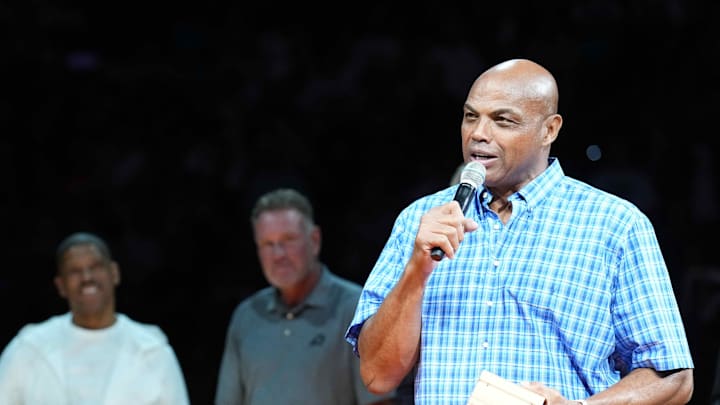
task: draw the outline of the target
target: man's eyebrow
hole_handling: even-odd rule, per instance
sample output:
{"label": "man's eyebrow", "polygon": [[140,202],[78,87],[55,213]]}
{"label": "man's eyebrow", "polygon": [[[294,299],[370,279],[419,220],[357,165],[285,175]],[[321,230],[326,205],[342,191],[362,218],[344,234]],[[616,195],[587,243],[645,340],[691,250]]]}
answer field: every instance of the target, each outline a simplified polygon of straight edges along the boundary
{"label": "man's eyebrow", "polygon": [[511,114],[515,113],[515,111],[509,108],[501,108],[492,112],[494,116],[495,115]]}
{"label": "man's eyebrow", "polygon": [[[497,116],[495,115],[509,114],[513,114],[516,112],[512,109],[510,108],[501,108],[491,112],[491,115]],[[473,113],[477,114],[478,112],[468,104],[464,104],[464,109],[468,110]]]}

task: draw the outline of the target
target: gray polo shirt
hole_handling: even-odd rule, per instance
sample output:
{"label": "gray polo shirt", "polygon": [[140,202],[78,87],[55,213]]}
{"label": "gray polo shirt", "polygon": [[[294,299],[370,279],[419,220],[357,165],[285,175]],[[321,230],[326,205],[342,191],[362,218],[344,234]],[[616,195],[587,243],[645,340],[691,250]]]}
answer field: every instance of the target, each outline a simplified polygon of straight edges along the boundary
{"label": "gray polo shirt", "polygon": [[352,319],[361,290],[361,286],[332,274],[327,268],[323,268],[323,273],[318,284],[304,302],[293,308],[287,308],[279,298],[277,290],[273,287],[264,288],[240,303],[234,311],[227,334],[219,375],[215,401],[216,405],[258,405],[277,404],[354,405],[368,404],[383,398],[369,393],[362,382],[359,373],[359,360],[344,339],[345,330]]}

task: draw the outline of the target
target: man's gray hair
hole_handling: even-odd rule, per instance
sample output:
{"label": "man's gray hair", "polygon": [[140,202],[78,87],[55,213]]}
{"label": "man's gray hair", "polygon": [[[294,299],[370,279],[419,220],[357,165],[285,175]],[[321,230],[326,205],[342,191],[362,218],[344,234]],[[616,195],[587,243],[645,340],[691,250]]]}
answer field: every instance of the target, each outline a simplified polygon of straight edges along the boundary
{"label": "man's gray hair", "polygon": [[307,197],[295,189],[289,188],[279,188],[264,194],[258,198],[251,212],[250,218],[251,224],[255,224],[261,214],[266,211],[289,209],[295,209],[304,216],[310,225],[315,224],[313,209],[312,205]]}

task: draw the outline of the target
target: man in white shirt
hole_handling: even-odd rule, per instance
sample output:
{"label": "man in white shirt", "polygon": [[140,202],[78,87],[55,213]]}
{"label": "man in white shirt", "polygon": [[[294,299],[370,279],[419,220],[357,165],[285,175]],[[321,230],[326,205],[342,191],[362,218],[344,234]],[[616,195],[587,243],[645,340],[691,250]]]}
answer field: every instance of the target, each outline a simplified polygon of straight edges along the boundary
{"label": "man in white shirt", "polygon": [[189,398],[180,364],[163,331],[155,325],[143,324],[115,311],[115,289],[120,283],[120,268],[113,259],[106,243],[94,234],[81,232],[72,234],[62,241],[57,248],[57,272],[54,281],[60,296],[67,299],[70,309],[68,313],[53,316],[43,322],[24,326],[5,348],[0,357],[0,404],[7,405],[112,405],[117,404],[150,405],[189,405]]}

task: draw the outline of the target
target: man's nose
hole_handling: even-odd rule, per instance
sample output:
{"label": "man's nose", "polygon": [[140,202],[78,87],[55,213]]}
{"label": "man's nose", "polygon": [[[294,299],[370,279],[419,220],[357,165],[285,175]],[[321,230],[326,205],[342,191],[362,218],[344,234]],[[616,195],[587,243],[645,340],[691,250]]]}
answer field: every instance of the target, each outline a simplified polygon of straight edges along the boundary
{"label": "man's nose", "polygon": [[491,138],[489,124],[491,120],[481,117],[476,121],[476,123],[474,127],[471,132],[471,136],[473,140],[478,141],[487,141]]}
{"label": "man's nose", "polygon": [[285,244],[282,242],[276,242],[271,245],[271,252],[274,254],[284,254],[286,250],[285,248]]}
{"label": "man's nose", "polygon": [[93,273],[93,269],[90,267],[86,267],[81,270],[81,276],[83,280],[87,280],[92,278]]}

